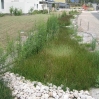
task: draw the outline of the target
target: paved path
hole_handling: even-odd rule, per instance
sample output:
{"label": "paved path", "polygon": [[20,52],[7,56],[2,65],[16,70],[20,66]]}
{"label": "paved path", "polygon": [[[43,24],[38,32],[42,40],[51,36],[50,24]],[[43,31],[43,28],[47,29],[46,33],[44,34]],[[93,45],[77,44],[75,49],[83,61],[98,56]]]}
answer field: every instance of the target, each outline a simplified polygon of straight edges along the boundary
{"label": "paved path", "polygon": [[92,13],[93,17],[94,15],[99,21],[99,12],[97,13]]}
{"label": "paved path", "polygon": [[94,35],[94,37],[95,35],[98,41],[99,39],[99,13],[95,11],[93,12],[85,11],[81,11],[83,12],[79,15],[78,19],[77,23],[78,21],[78,26],[80,27],[82,31],[90,33]]}

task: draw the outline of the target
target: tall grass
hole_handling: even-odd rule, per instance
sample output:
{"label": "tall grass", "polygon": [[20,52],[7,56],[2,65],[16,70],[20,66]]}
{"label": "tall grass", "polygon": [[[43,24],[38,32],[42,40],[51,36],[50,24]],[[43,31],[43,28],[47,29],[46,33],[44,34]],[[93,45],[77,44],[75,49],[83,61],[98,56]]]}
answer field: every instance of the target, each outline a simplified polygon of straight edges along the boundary
{"label": "tall grass", "polygon": [[97,59],[95,59],[96,55],[95,53],[91,53],[86,50],[85,49],[85,48],[79,46],[78,42],[70,39],[70,35],[74,32],[69,29],[65,28],[60,28],[59,34],[55,35],[54,39],[53,39],[47,43],[47,45],[40,51],[38,51],[38,54],[33,55],[29,57],[20,63],[15,65],[13,70],[15,73],[19,73],[21,75],[25,76],[27,79],[40,81],[44,83],[49,82],[53,83],[54,84],[59,85],[63,84],[64,86],[64,91],[67,86],[72,89],[87,89],[94,86],[95,84],[95,79],[97,78],[99,66],[99,61],[98,63],[99,56],[97,56]]}
{"label": "tall grass", "polygon": [[95,50],[96,46],[96,39],[94,37],[92,40],[91,46],[92,50]]}
{"label": "tall grass", "polygon": [[0,99],[14,99],[11,94],[11,90],[10,92],[9,88],[5,87],[5,86],[1,80],[0,82]]}
{"label": "tall grass", "polygon": [[[51,16],[46,23],[41,24],[36,27],[35,26],[36,30],[30,31],[28,37],[26,41],[22,43],[20,36],[19,37],[18,44],[14,48],[12,40],[9,44],[8,51],[8,53],[13,53],[17,56],[17,61],[12,69],[13,72],[18,73],[21,75],[25,76],[27,79],[40,81],[44,83],[50,82],[54,84],[59,85],[63,84],[64,86],[64,91],[66,87],[68,87],[72,89],[87,89],[94,86],[95,85],[95,81],[99,73],[98,71],[99,67],[99,63],[98,58],[99,60],[99,55],[96,54],[96,52],[92,53],[91,53],[84,49],[86,48],[80,46],[77,41],[78,40],[71,40],[70,36],[73,34],[74,30],[72,29],[71,29],[60,27],[58,27],[62,25],[60,25],[61,20],[60,20],[55,16]],[[65,23],[70,25],[70,18],[66,14],[65,19],[64,17],[60,17],[60,19],[63,18],[64,18],[64,19]]]}
{"label": "tall grass", "polygon": [[22,60],[20,59],[24,59],[27,58],[32,55],[37,54],[38,54],[38,53],[42,48],[43,50],[43,48],[50,39],[51,41],[51,38],[55,36],[54,35],[57,31],[58,33],[58,27],[59,27],[58,23],[57,18],[56,16],[51,16],[53,17],[49,17],[47,23],[43,22],[45,23],[41,23],[34,28],[34,30],[32,30],[29,32],[27,40],[22,44],[22,42],[20,38],[20,35],[19,37],[17,46],[15,46],[16,51],[13,51],[17,53],[16,55],[18,56],[17,60],[20,61]]}

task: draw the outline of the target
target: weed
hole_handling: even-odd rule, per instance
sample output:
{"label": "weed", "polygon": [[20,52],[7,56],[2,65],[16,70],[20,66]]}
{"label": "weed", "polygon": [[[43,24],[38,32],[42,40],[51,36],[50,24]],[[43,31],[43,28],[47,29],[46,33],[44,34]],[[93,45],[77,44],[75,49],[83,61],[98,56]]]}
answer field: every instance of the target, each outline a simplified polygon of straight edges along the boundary
{"label": "weed", "polygon": [[13,5],[12,8],[11,6],[9,10],[11,15],[12,15],[14,10]]}
{"label": "weed", "polygon": [[32,15],[33,14],[33,10],[35,9],[31,8],[30,9],[28,13]]}
{"label": "weed", "polygon": [[5,15],[2,13],[0,13],[0,17],[3,17]]}
{"label": "weed", "polygon": [[15,8],[13,11],[13,13],[15,16],[19,16],[22,15],[22,9]]}
{"label": "weed", "polygon": [[12,97],[10,89],[6,87],[5,86],[1,80],[0,83],[0,99],[13,99],[15,97]]}
{"label": "weed", "polygon": [[96,38],[95,40],[93,37],[91,46],[92,50],[95,50],[96,46]]}
{"label": "weed", "polygon": [[98,74],[96,81],[95,87],[98,87],[99,89],[99,76]]}

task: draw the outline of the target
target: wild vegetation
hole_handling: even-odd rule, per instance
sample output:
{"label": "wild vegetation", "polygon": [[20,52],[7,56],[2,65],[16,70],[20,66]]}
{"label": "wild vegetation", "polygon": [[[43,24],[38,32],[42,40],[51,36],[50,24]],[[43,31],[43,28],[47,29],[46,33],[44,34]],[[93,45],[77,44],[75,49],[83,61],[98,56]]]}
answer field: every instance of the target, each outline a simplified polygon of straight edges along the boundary
{"label": "wild vegetation", "polygon": [[[72,89],[87,89],[91,87],[95,86],[95,82],[99,72],[98,71],[99,68],[98,63],[99,65],[98,58],[99,58],[96,54],[96,51],[95,53],[91,53],[86,50],[83,46],[80,46],[76,40],[71,40],[70,36],[71,36],[74,31],[73,29],[63,28],[64,27],[59,27],[60,25],[60,19],[54,16],[51,17],[50,16],[47,22],[47,25],[40,25],[38,29],[37,27],[37,33],[33,36],[33,38],[31,34],[30,36],[24,45],[22,51],[24,56],[26,53],[25,59],[22,58],[22,61],[16,63],[13,69],[11,70],[14,72],[24,76],[28,79],[40,81],[44,83],[48,82],[52,82],[53,84],[57,85],[64,84],[64,90],[67,86]],[[63,17],[62,16],[59,18],[64,18],[64,17],[68,19],[68,15],[67,15]],[[64,26],[64,20],[61,24],[63,24]],[[71,24],[69,23],[65,25],[67,25]],[[59,29],[59,33],[58,31],[55,31]],[[37,40],[36,38],[37,36]],[[25,46],[25,50],[24,48]]]}
{"label": "wild vegetation", "polygon": [[[64,27],[62,26],[71,25],[69,16],[73,17],[71,15],[67,15],[64,11],[62,15],[58,17],[53,15],[48,18],[47,22],[43,21],[39,21],[39,24],[36,24],[26,36],[28,36],[27,40],[23,42],[22,41],[19,34],[18,40],[17,38],[17,43],[15,44],[13,40],[8,40],[8,45],[6,49],[6,53],[2,55],[3,51],[1,48],[1,55],[0,59],[4,59],[1,62],[2,65],[6,60],[9,55],[14,59],[13,64],[13,68],[10,70],[15,73],[18,73],[23,76],[27,79],[39,81],[46,84],[47,82],[52,83],[58,86],[59,85],[63,84],[64,85],[63,89],[65,90],[67,86],[71,89],[79,89],[77,90],[83,89],[87,89],[94,86],[98,86],[99,82],[98,83],[99,76],[98,78],[99,72],[99,51],[95,52],[92,53],[85,49],[85,47],[80,45],[77,41],[78,40],[71,39],[71,35],[75,34],[75,29],[69,28]],[[93,41],[93,49],[95,45],[95,41]],[[1,91],[2,89],[3,88],[0,88]],[[60,21],[63,20],[65,21]],[[63,22],[66,21],[65,23]],[[1,83],[0,84],[3,86]],[[4,89],[7,90],[9,89]]]}
{"label": "wild vegetation", "polygon": [[12,94],[11,96],[11,92],[9,88],[5,87],[4,82],[0,81],[0,99],[13,99]]}

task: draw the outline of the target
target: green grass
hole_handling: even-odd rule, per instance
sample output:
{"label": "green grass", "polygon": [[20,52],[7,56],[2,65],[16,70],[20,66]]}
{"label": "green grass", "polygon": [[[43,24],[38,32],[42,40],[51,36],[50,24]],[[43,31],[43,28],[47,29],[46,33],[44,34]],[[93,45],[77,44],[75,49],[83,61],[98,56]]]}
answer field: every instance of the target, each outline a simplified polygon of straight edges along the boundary
{"label": "green grass", "polygon": [[98,73],[99,65],[99,60],[98,62],[99,57],[97,54],[88,52],[84,47],[78,45],[77,41],[73,40],[70,39],[70,35],[74,32],[73,31],[66,28],[60,28],[59,34],[56,34],[53,40],[49,41],[45,47],[37,54],[31,56],[24,60],[19,63],[16,63],[12,71],[26,77],[27,79],[40,81],[44,83],[50,82],[58,86],[59,85],[63,84],[64,86],[64,90],[67,86],[68,87],[72,89],[79,89],[77,90],[83,89],[87,89],[94,86],[95,85],[95,81],[99,72]]}
{"label": "green grass", "polygon": [[13,97],[12,97],[10,89],[7,87],[6,88],[2,81],[0,81],[0,99],[13,99]]}
{"label": "green grass", "polygon": [[10,39],[16,40],[16,39],[21,31],[24,31],[24,34],[21,35],[26,35],[28,32],[29,31],[33,28],[36,27],[34,26],[40,23],[38,23],[41,19],[43,23],[45,21],[46,21],[50,15],[46,14],[38,14],[36,15],[30,15],[16,16],[5,16],[0,18],[0,46],[5,47],[6,46],[8,41],[7,42],[7,38],[9,35]]}

